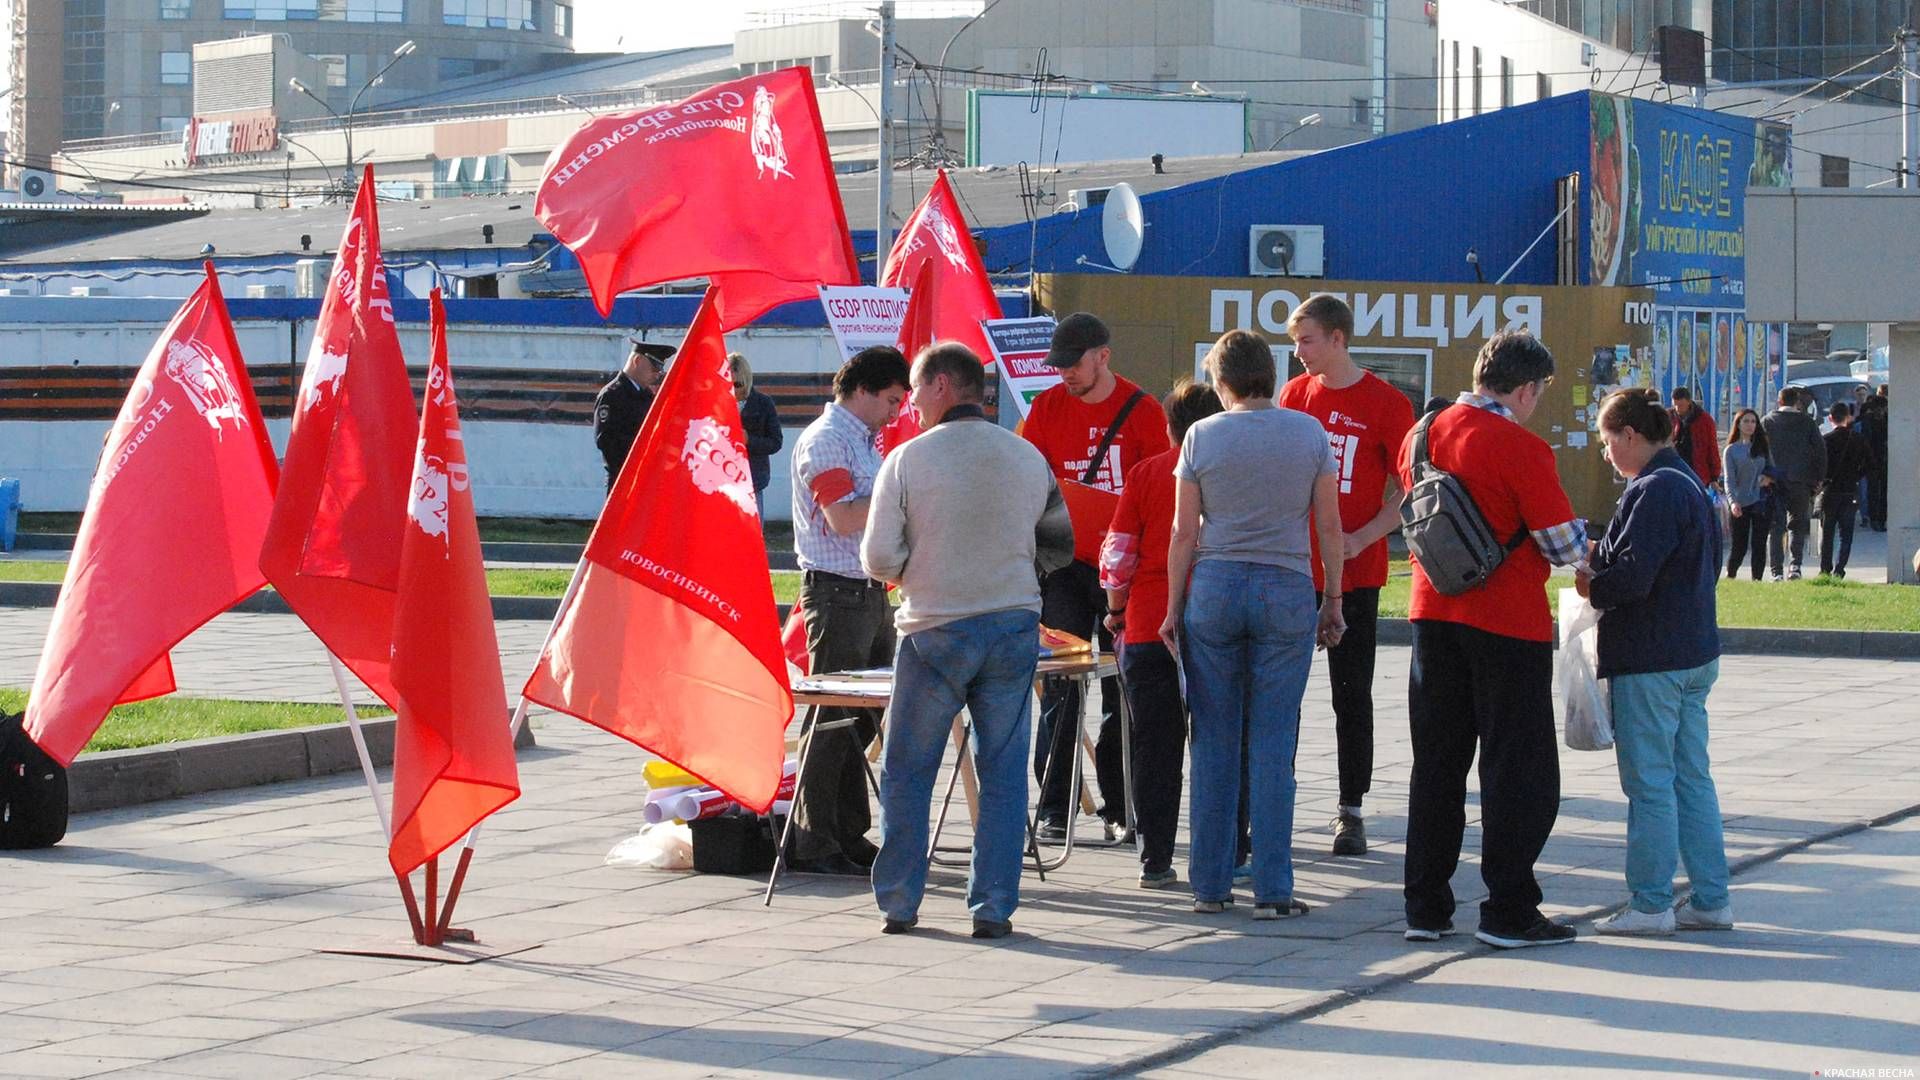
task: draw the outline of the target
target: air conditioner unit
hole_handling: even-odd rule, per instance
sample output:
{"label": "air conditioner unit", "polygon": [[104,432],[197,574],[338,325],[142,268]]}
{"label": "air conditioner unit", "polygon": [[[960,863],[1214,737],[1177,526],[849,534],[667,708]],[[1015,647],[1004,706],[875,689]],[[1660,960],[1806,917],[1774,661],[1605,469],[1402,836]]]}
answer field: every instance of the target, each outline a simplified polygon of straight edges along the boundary
{"label": "air conditioner unit", "polygon": [[1324,227],[1316,225],[1280,225],[1255,225],[1250,228],[1249,273],[1254,276],[1324,277]]}
{"label": "air conditioner unit", "polygon": [[281,284],[255,284],[246,286],[246,298],[251,299],[285,299],[288,295],[287,285]]}
{"label": "air conditioner unit", "polygon": [[1089,210],[1102,206],[1106,200],[1108,193],[1113,189],[1109,186],[1090,188],[1070,189],[1068,195],[1069,200],[1077,210]]}
{"label": "air conditioner unit", "polygon": [[24,169],[19,172],[20,196],[21,201],[53,201],[59,196],[54,176],[42,170]]}
{"label": "air conditioner unit", "polygon": [[111,295],[109,287],[100,285],[88,285],[84,286],[70,286],[68,296],[79,297],[105,297]]}
{"label": "air conditioner unit", "polygon": [[0,296],[15,297],[30,297],[39,295],[39,287],[36,281],[27,280],[25,281],[14,281],[0,286]]}
{"label": "air conditioner unit", "polygon": [[295,296],[302,299],[320,299],[324,297],[331,266],[330,262],[317,259],[301,259],[294,264],[295,282]]}

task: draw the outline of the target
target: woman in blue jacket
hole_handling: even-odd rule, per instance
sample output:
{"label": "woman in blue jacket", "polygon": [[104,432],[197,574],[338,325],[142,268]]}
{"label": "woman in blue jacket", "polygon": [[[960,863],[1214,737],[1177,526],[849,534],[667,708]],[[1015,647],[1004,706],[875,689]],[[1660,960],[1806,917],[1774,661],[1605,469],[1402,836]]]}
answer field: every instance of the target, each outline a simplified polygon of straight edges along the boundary
{"label": "woman in blue jacket", "polygon": [[[1622,787],[1629,801],[1626,876],[1631,895],[1629,907],[1594,926],[1602,934],[1669,934],[1678,929],[1729,929],[1732,925],[1728,871],[1716,788],[1709,773],[1707,697],[1719,673],[1715,592],[1722,556],[1718,526],[1708,493],[1671,446],[1672,420],[1654,390],[1629,388],[1609,395],[1599,410],[1600,433],[1608,461],[1628,482],[1615,514],[1575,585],[1601,613],[1598,625],[1598,676],[1610,679],[1611,708]],[[1676,909],[1672,884],[1677,862],[1684,862],[1693,894]]]}

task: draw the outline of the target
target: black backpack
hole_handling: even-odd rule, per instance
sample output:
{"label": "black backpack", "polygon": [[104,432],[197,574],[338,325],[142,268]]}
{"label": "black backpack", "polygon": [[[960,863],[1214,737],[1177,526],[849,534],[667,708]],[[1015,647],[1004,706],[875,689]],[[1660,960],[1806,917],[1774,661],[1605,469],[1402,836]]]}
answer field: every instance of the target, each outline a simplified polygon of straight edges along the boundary
{"label": "black backpack", "polygon": [[1528,537],[1524,527],[1504,545],[1496,536],[1459,478],[1432,465],[1428,452],[1427,433],[1437,411],[1422,418],[1412,431],[1410,478],[1413,484],[1401,509],[1402,532],[1409,549],[1434,588],[1443,595],[1459,595],[1483,586],[1504,559]]}
{"label": "black backpack", "polygon": [[0,714],[0,850],[44,848],[57,844],[67,832],[69,813],[69,790],[67,770],[48,755],[24,733],[22,714]]}

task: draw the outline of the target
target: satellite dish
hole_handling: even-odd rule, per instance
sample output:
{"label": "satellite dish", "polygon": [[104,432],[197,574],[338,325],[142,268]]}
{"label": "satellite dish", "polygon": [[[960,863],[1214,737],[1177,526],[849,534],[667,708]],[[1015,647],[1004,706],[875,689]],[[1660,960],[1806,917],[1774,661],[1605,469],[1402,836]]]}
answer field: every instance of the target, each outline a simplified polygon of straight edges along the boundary
{"label": "satellite dish", "polygon": [[1116,184],[1109,190],[1102,209],[1102,231],[1106,254],[1111,265],[1122,271],[1130,270],[1140,255],[1144,237],[1144,218],[1139,198],[1130,186],[1124,182]]}

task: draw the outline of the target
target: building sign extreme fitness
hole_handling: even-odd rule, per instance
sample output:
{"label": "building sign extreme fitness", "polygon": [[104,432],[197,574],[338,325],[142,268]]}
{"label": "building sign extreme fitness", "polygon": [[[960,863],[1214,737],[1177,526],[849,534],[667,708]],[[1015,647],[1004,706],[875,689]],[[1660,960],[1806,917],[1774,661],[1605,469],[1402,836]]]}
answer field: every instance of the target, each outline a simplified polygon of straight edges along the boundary
{"label": "building sign extreme fitness", "polygon": [[268,152],[278,148],[279,141],[276,115],[270,112],[230,114],[219,119],[192,118],[184,129],[182,148],[189,166],[204,164],[210,160]]}

